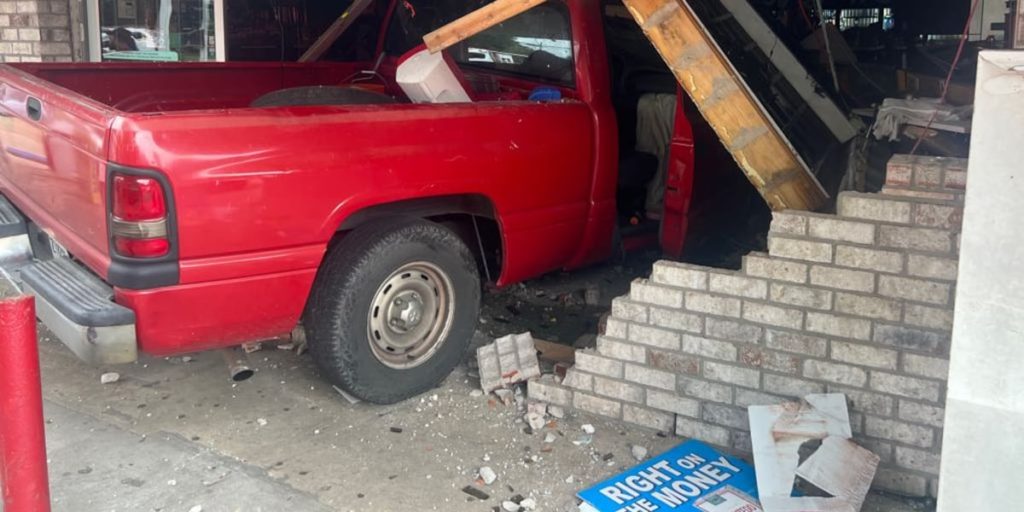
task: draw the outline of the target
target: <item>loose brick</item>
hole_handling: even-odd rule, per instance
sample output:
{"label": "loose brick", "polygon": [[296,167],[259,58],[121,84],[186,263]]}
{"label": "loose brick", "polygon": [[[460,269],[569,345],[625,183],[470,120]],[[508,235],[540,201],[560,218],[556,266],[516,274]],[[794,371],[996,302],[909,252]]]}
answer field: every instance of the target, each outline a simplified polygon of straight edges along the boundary
{"label": "loose brick", "polygon": [[674,431],[675,415],[629,404],[623,404],[622,417],[623,421],[643,426],[655,430],[663,432],[670,432]]}
{"label": "loose brick", "polygon": [[896,441],[900,443],[926,448],[932,447],[934,443],[934,433],[931,428],[870,416],[866,416],[865,421],[865,435],[873,437]]}
{"label": "loose brick", "polygon": [[914,375],[943,380],[947,380],[949,371],[949,361],[944,359],[917,355],[908,353],[903,353],[903,371],[910,374]]}
{"label": "loose brick", "polygon": [[835,265],[866,270],[871,270],[880,272],[897,273],[901,272],[903,268],[903,255],[898,252],[887,251],[840,245],[836,247]]}
{"label": "loose brick", "polygon": [[566,387],[550,382],[537,379],[533,379],[527,382],[527,394],[531,399],[547,403],[555,404],[565,407],[571,404],[573,395],[573,391]]}
{"label": "loose brick", "polygon": [[945,352],[949,343],[949,333],[944,333],[927,331],[898,325],[876,324],[873,338],[875,342],[889,345],[897,348],[937,353]]}
{"label": "loose brick", "polygon": [[768,247],[770,256],[805,261],[827,263],[832,261],[832,246],[827,243],[816,242],[777,237],[773,236],[769,238]]}
{"label": "loose brick", "polygon": [[644,279],[638,279],[633,281],[631,286],[630,297],[634,302],[638,302],[668,307],[677,308],[682,307],[683,295],[682,290],[675,289],[657,285],[650,282]]}
{"label": "loose brick", "polygon": [[748,254],[743,259],[743,272],[750,276],[759,277],[781,281],[800,283],[805,283],[807,280],[808,268],[806,264],[787,260],[773,259],[761,254]]}
{"label": "loose brick", "polygon": [[900,375],[877,372],[872,372],[870,384],[870,388],[876,391],[908,398],[923,400],[935,403],[939,402],[940,386],[938,382],[919,379]]}
{"label": "loose brick", "polygon": [[840,337],[864,340],[870,340],[871,330],[871,322],[867,320],[814,312],[808,312],[806,320],[806,329],[810,331]]}
{"label": "loose brick", "polygon": [[825,392],[825,385],[821,383],[801,379],[770,374],[764,374],[764,390],[768,392],[795,398],[801,398],[809,394],[817,394]]}
{"label": "loose brick", "polygon": [[576,392],[573,398],[573,407],[591,413],[614,418],[618,418],[621,416],[622,404],[616,401],[599,397],[581,392]]}
{"label": "loose brick", "polygon": [[895,446],[895,460],[898,465],[905,468],[916,470],[936,475],[939,473],[940,463],[940,455],[936,453],[928,452],[917,449],[899,446]]}
{"label": "loose brick", "polygon": [[899,418],[906,421],[928,425],[941,429],[944,425],[944,420],[945,408],[922,404],[901,399],[899,402]]}
{"label": "loose brick", "polygon": [[773,349],[797,353],[820,358],[825,357],[827,350],[827,342],[825,339],[804,334],[768,329],[766,332],[766,346]]}
{"label": "loose brick", "polygon": [[756,345],[744,345],[740,347],[739,356],[739,362],[745,366],[761,369],[766,369],[783,373],[798,374],[800,367],[801,359],[793,355],[780,352],[775,352]]}
{"label": "loose brick", "polygon": [[708,318],[706,324],[706,332],[707,336],[715,338],[748,343],[756,343],[761,339],[762,328],[758,326],[745,323],[714,318]]}
{"label": "loose brick", "polygon": [[921,226],[941,229],[946,230],[959,230],[962,223],[963,211],[963,207],[924,203],[919,203],[914,206],[913,219],[913,223]]}
{"label": "loose brick", "polygon": [[833,293],[831,291],[812,288],[796,285],[776,283],[772,283],[770,287],[770,297],[773,302],[790,305],[814,309],[825,310],[831,309]]}
{"label": "loose brick", "polygon": [[715,445],[725,447],[730,445],[730,439],[729,430],[723,427],[710,424],[704,422],[683,417],[677,417],[676,422],[676,434],[681,437],[697,439]]}
{"label": "loose brick", "polygon": [[930,252],[949,252],[952,247],[952,237],[949,231],[920,228],[914,228],[895,226],[880,226],[878,234],[878,242],[880,246],[885,247],[907,249]]}
{"label": "loose brick", "polygon": [[702,404],[702,419],[708,422],[740,430],[749,431],[749,421],[745,410],[724,405],[708,403]]}
{"label": "loose brick", "polygon": [[678,393],[689,397],[721,403],[732,403],[733,392],[731,387],[690,377],[682,376],[677,376],[677,387]]}
{"label": "loose brick", "polygon": [[897,369],[898,353],[894,350],[890,350],[858,343],[851,343],[838,341],[832,341],[832,350],[831,355],[832,359],[843,362],[860,365],[893,370]]}
{"label": "loose brick", "polygon": [[643,347],[602,336],[599,336],[597,340],[597,347],[598,353],[604,356],[624,361],[643,363],[647,362],[647,350]]}
{"label": "loose brick", "polygon": [[914,326],[947,331],[952,330],[953,320],[953,311],[946,309],[935,308],[921,305],[908,303],[904,307],[904,323]]}
{"label": "loose brick", "polygon": [[741,309],[741,301],[738,299],[718,296],[697,292],[687,292],[685,296],[686,304],[686,308],[692,311],[709,314],[724,316],[739,317]]}
{"label": "loose brick", "polygon": [[699,333],[703,331],[704,321],[702,316],[683,312],[678,310],[670,310],[652,306],[651,305],[649,314],[650,318],[650,323],[656,326],[681,331]]}
{"label": "loose brick", "polygon": [[863,387],[867,381],[867,372],[862,369],[852,366],[815,360],[808,360],[804,362],[804,370],[803,375],[807,378],[826,381],[856,387]]}
{"label": "loose brick", "polygon": [[657,370],[633,364],[625,364],[625,380],[634,382],[648,386],[668,390],[675,390],[676,385],[674,373]]}
{"label": "loose brick", "polygon": [[682,348],[683,352],[711,358],[732,361],[736,361],[738,353],[736,347],[730,342],[714,340],[692,335],[683,335]]}
{"label": "loose brick", "polygon": [[614,380],[602,377],[595,376],[593,390],[596,394],[622,401],[642,404],[644,401],[644,389],[639,386],[623,382],[619,380]]}
{"label": "loose brick", "polygon": [[680,263],[663,260],[656,262],[653,268],[651,280],[656,283],[682,288],[701,290],[706,290],[708,277],[706,268]]}
{"label": "loose brick", "polygon": [[955,281],[958,275],[958,260],[953,258],[937,257],[915,254],[908,255],[908,273],[913,276],[927,278],[942,280]]}
{"label": "loose brick", "polygon": [[660,410],[673,412],[684,416],[699,417],[700,412],[700,404],[697,400],[655,390],[649,390],[647,394],[647,406]]}
{"label": "loose brick", "polygon": [[756,370],[708,361],[703,362],[704,377],[708,379],[737,385],[755,389],[759,388],[760,380],[760,372]]}
{"label": "loose brick", "polygon": [[575,368],[590,373],[613,378],[623,378],[623,362],[599,356],[593,353],[586,351],[577,351],[575,357]]}
{"label": "loose brick", "polygon": [[840,194],[837,204],[838,216],[885,222],[907,224],[911,221],[911,204],[906,202],[872,195],[857,194],[846,192]]}
{"label": "loose brick", "polygon": [[713,292],[740,297],[756,299],[765,299],[767,296],[767,281],[760,279],[745,277],[737,275],[712,273],[709,277],[709,290]]}
{"label": "loose brick", "polygon": [[632,324],[629,329],[628,336],[629,341],[661,349],[672,350],[679,350],[680,344],[680,334],[677,332],[644,325]]}
{"label": "loose brick", "polygon": [[810,282],[814,285],[836,289],[843,290],[866,292],[870,293],[874,291],[875,281],[874,273],[861,271],[814,265],[810,271]]}
{"label": "loose brick", "polygon": [[805,213],[797,211],[784,211],[782,212],[774,212],[770,228],[771,232],[783,234],[803,235],[807,233],[807,228],[808,220]]}
{"label": "loose brick", "polygon": [[644,323],[648,322],[648,307],[643,304],[633,302],[624,297],[618,297],[612,300],[612,315],[616,318],[629,321]]}
{"label": "loose brick", "polygon": [[875,225],[867,223],[843,220],[832,217],[811,217],[808,232],[811,237],[832,240],[864,244],[873,244],[875,240]]}
{"label": "loose brick", "polygon": [[803,325],[803,312],[799,310],[784,308],[756,302],[744,301],[743,308],[743,318],[749,321],[762,324],[793,329],[800,329]]}
{"label": "loose brick", "polygon": [[944,305],[950,303],[950,285],[924,280],[882,275],[879,279],[879,294],[889,297],[933,304]]}
{"label": "loose brick", "polygon": [[920,475],[895,469],[885,468],[879,468],[876,472],[872,487],[906,496],[915,497],[925,497],[927,494],[927,479]]}
{"label": "loose brick", "polygon": [[700,373],[700,361],[698,357],[689,355],[651,350],[649,355],[651,367],[667,371],[678,374],[690,374],[695,375]]}
{"label": "loose brick", "polygon": [[857,316],[873,318],[891,321],[899,321],[902,313],[902,304],[897,301],[871,296],[859,295],[847,293],[839,293],[836,295],[835,308],[836,312]]}
{"label": "loose brick", "polygon": [[851,409],[864,413],[882,416],[891,416],[896,401],[891,397],[863,390],[847,388],[839,386],[828,385],[828,393],[841,393],[845,395],[850,403]]}

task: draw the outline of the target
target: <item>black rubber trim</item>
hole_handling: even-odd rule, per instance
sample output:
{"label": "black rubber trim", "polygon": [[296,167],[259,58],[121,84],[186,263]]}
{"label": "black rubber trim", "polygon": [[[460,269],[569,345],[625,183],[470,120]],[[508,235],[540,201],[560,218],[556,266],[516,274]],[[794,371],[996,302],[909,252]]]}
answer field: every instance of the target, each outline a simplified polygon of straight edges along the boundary
{"label": "black rubber trim", "polygon": [[7,198],[0,194],[0,238],[4,238],[12,236],[27,234],[27,226],[25,218]]}
{"label": "black rubber trim", "polygon": [[57,258],[51,260],[38,262],[21,269],[20,274],[22,281],[29,286],[42,298],[52,305],[71,321],[79,325],[91,327],[102,327],[135,324],[135,315],[133,311],[113,302],[113,289],[98,277],[68,258]]}
{"label": "black rubber trim", "polygon": [[[174,194],[169,181],[164,174],[154,170],[132,168],[108,162],[106,175],[107,185],[107,227],[109,252],[111,259],[106,281],[114,286],[129,289],[147,289],[174,285],[180,283],[177,215]],[[116,252],[111,227],[112,216],[113,174],[141,176],[156,179],[162,187],[167,205],[167,226],[170,249],[168,254],[159,258],[131,258],[120,255]]]}

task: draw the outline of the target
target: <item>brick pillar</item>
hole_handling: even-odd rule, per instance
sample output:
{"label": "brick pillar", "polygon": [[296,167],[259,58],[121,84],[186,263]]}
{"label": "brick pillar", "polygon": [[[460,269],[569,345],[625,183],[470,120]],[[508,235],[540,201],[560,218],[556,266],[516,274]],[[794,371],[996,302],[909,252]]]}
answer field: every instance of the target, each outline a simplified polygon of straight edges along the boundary
{"label": "brick pillar", "polygon": [[72,60],[73,56],[69,7],[74,0],[0,0],[0,62],[51,62]]}

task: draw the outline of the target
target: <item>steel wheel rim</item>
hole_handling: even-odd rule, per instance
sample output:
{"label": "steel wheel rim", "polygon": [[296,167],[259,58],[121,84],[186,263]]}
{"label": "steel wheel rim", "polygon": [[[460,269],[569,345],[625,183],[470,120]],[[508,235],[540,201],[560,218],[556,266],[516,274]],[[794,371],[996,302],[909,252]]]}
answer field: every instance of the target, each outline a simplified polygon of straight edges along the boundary
{"label": "steel wheel rim", "polygon": [[431,358],[445,342],[454,317],[454,296],[451,281],[447,274],[434,264],[420,261],[405,264],[386,278],[374,294],[368,313],[368,336],[371,349],[376,359],[384,365],[398,369],[406,369],[418,366]]}

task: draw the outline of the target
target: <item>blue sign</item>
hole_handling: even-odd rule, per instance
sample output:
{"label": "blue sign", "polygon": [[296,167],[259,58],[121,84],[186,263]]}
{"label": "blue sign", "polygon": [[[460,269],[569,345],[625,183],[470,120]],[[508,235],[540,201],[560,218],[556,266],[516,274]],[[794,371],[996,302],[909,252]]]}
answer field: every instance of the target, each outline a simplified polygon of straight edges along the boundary
{"label": "blue sign", "polygon": [[702,442],[690,440],[659,456],[651,459],[625,472],[578,493],[578,497],[585,502],[579,508],[584,511],[615,512],[692,511],[697,512],[760,512],[754,469],[740,459],[722,454]]}

